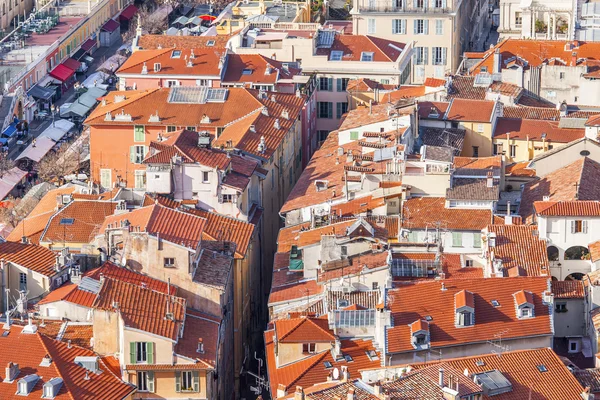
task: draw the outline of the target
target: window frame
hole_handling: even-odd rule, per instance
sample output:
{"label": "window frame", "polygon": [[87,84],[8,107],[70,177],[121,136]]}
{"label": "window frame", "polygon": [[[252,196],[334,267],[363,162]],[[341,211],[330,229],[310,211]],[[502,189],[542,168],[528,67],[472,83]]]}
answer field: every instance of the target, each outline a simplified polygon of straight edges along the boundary
{"label": "window frame", "polygon": [[305,354],[315,354],[316,352],[316,343],[302,343],[302,353]]}
{"label": "window frame", "polygon": [[148,347],[147,342],[135,342],[136,350],[136,364],[141,364],[148,363]]}
{"label": "window frame", "polygon": [[[137,143],[145,143],[145,126],[143,125],[134,125],[134,142]],[[142,136],[137,136],[140,135]]]}
{"label": "window frame", "polygon": [[201,171],[202,175],[202,183],[210,183],[210,171]]}
{"label": "window frame", "polygon": [[[181,392],[193,392],[194,390],[194,379],[193,372],[191,371],[181,371]],[[184,384],[185,380],[188,380],[188,389],[187,387],[186,389]]]}
{"label": "window frame", "polygon": [[[173,257],[163,257],[163,267],[166,268],[175,268],[175,258]],[[172,261],[172,263],[168,263],[168,259],[170,261]]]}
{"label": "window frame", "polygon": [[136,383],[137,391],[140,392],[145,392],[143,393],[149,392],[148,385],[148,371],[136,371]]}

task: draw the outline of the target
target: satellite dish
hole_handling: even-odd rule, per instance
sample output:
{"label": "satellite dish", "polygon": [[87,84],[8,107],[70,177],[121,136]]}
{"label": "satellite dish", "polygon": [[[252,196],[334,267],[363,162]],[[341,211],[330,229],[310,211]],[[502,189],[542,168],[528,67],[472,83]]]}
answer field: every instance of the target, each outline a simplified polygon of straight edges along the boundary
{"label": "satellite dish", "polygon": [[336,367],[333,371],[333,378],[334,380],[338,380],[339,378],[339,369]]}

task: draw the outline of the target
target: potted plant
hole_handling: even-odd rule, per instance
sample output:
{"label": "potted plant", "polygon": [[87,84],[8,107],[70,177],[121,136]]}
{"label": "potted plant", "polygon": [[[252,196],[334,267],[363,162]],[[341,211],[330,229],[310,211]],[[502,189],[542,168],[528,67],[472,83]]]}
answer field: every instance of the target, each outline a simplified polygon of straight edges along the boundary
{"label": "potted plant", "polygon": [[547,25],[544,21],[540,20],[536,20],[535,25],[535,32],[538,33],[546,33],[547,31]]}

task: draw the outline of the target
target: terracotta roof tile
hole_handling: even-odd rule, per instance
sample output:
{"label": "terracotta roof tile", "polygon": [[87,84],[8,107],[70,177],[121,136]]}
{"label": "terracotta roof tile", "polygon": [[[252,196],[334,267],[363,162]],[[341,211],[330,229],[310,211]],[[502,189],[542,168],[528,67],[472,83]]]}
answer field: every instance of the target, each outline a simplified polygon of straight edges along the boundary
{"label": "terracotta roof tile", "polygon": [[477,158],[469,157],[454,157],[453,161],[455,169],[466,169],[470,170],[479,169],[486,169],[500,168],[502,164],[502,156],[494,156],[490,157],[481,157]]}
{"label": "terracotta roof tile", "polygon": [[544,99],[535,97],[532,95],[528,95],[522,94],[518,101],[518,105],[531,107],[555,109],[555,104],[548,101]]}
{"label": "terracotta roof tile", "polygon": [[498,180],[494,182],[490,188],[487,183],[487,179],[483,178],[452,178],[452,186],[446,190],[446,199],[450,200],[465,199],[495,201],[499,200],[500,192],[500,188]]}
{"label": "terracotta roof tile", "polygon": [[534,169],[528,168],[529,161],[523,161],[525,162],[520,162],[507,165],[505,168],[505,174],[515,176],[522,176],[535,177],[536,173]]}
{"label": "terracotta roof tile", "polygon": [[545,195],[549,197],[549,201],[560,201],[591,200],[600,201],[600,164],[587,157],[582,158],[568,165],[554,171],[541,178],[525,184],[523,190],[520,206],[519,213],[524,219],[528,220],[534,212],[534,202],[544,200]]}
{"label": "terracotta roof tile", "polygon": [[32,244],[26,244],[14,242],[6,242],[4,243],[0,243],[0,259],[16,264],[46,276],[53,276],[56,272],[55,268],[56,262],[56,257],[54,252],[44,247]]}
{"label": "terracotta roof tile", "polygon": [[587,369],[574,369],[573,374],[578,381],[584,388],[589,387],[592,393],[596,393],[600,392],[600,368],[591,368]]}
{"label": "terracotta roof tile", "polygon": [[470,100],[457,98],[451,101],[451,102],[445,117],[447,120],[471,122],[491,122],[492,116],[496,106],[496,103],[492,101],[478,100]]}
{"label": "terracotta roof tile", "polygon": [[301,317],[303,318],[278,320],[274,324],[275,334],[279,343],[288,343],[331,342],[335,341],[335,337],[333,333],[329,328],[328,319],[319,318]]}
{"label": "terracotta roof tile", "polygon": [[546,247],[546,242],[540,238],[536,226],[518,225],[490,225],[487,231],[496,233],[496,243],[493,249],[495,258],[502,260],[502,267],[505,271],[505,277],[512,268],[523,269],[528,276],[545,276],[549,275],[549,264]]}
{"label": "terracotta roof tile", "polygon": [[430,119],[442,119],[450,106],[450,102],[438,102],[426,101],[422,101],[418,103],[418,112],[419,118]]}
{"label": "terracotta roof tile", "polygon": [[541,141],[544,133],[548,142],[566,143],[585,137],[585,129],[560,128],[558,121],[508,119],[506,118],[498,118],[494,134],[494,138],[505,139],[509,133],[511,140],[527,140],[527,136],[531,140]]}
{"label": "terracotta roof tile", "polygon": [[317,278],[318,282],[325,282],[340,278],[344,276],[350,276],[363,274],[373,269],[377,269],[388,266],[387,257],[388,259],[388,252],[382,251],[378,252],[363,253],[359,255],[349,257],[341,262],[335,261],[331,263],[323,264]]}
{"label": "terracotta roof tile", "polygon": [[452,79],[451,89],[448,95],[448,99],[459,98],[463,99],[480,100],[486,100],[487,87],[478,87],[474,86],[474,77],[466,76],[454,76]]}
{"label": "terracotta roof tile", "polygon": [[421,198],[413,198],[403,202],[403,221],[402,226],[408,229],[423,229],[434,226],[439,221],[445,229],[454,230],[481,230],[490,223],[492,216],[491,210],[477,210],[453,208],[445,208],[445,198],[441,197],[423,197]]}
{"label": "terracotta roof tile", "polygon": [[388,93],[385,93],[381,99],[381,103],[394,103],[398,101],[398,100],[412,98],[424,96],[426,93],[426,87],[422,85],[418,86],[411,86],[406,85],[398,87],[399,88]]}
{"label": "terracotta roof tile", "polygon": [[233,263],[233,258],[226,254],[222,254],[217,251],[211,250],[205,247],[202,251],[200,258],[193,277],[193,281],[198,283],[224,291],[226,290],[227,284],[231,278]]}
{"label": "terracotta roof tile", "polygon": [[[129,283],[140,286],[144,286],[150,289],[163,293],[167,293],[169,289],[169,285],[165,282],[143,274],[139,273],[128,268],[119,266],[111,262],[107,261],[101,267],[90,270],[85,273],[85,276],[99,281],[102,276]],[[170,292],[173,296],[177,294],[177,286],[170,284]]]}
{"label": "terracotta roof tile", "polygon": [[554,108],[536,107],[512,106],[504,106],[503,109],[503,118],[522,119],[547,120],[558,121],[560,118],[560,111]]}
{"label": "terracotta roof tile", "polygon": [[424,82],[424,86],[431,87],[437,87],[444,86],[446,82],[446,80],[442,79],[438,79],[429,77],[427,78],[426,78]]}
{"label": "terracotta roof tile", "polygon": [[348,81],[346,91],[349,92],[361,92],[372,91],[376,89],[383,90],[392,90],[397,88],[397,85],[387,84],[383,84],[379,82],[372,79],[366,78],[359,78],[357,79],[352,79]]}
{"label": "terracotta roof tile", "polygon": [[185,163],[196,163],[213,168],[217,168],[223,171],[229,164],[231,159],[227,157],[226,153],[217,149],[209,149],[198,147],[198,140],[199,136],[197,132],[185,130],[180,130],[175,132],[166,140],[162,142],[153,142],[150,146],[152,149],[144,161],[145,164],[170,164],[174,155],[179,155]]}
{"label": "terracotta roof tile", "polygon": [[318,294],[322,293],[324,289],[322,285],[317,284],[316,280],[300,280],[291,284],[272,288],[269,297],[269,304],[271,304],[294,300],[301,298],[309,298]]}
{"label": "terracotta roof tile", "polygon": [[[283,79],[291,79],[296,75],[300,75],[301,70],[294,68],[284,68],[283,62],[268,58],[262,55],[256,54],[228,54],[227,58],[225,75],[221,81],[226,84],[235,83],[274,84]],[[272,67],[272,72],[267,74],[267,66]]]}
{"label": "terracotta roof tile", "polygon": [[336,34],[331,48],[318,48],[315,55],[330,55],[331,51],[343,51],[342,61],[361,61],[361,52],[373,52],[373,62],[393,62],[397,60],[406,44],[366,35],[342,35]]}
{"label": "terracotta roof tile", "polygon": [[[495,334],[501,330],[507,332],[502,339],[516,339],[524,337],[544,335],[551,336],[553,331],[550,308],[542,303],[542,295],[548,288],[548,279],[539,277],[531,278],[515,278],[460,280],[449,280],[445,282],[445,290],[440,290],[440,283],[436,281],[424,281],[404,284],[389,291],[387,303],[392,313],[393,327],[388,329],[386,342],[389,353],[410,352],[415,351],[411,343],[410,324],[428,315],[433,318],[429,323],[431,347],[436,348],[483,342],[494,338]],[[455,326],[454,295],[462,290],[473,292],[475,305],[475,326],[466,328]],[[535,317],[527,319],[517,319],[513,297],[517,288],[525,288],[534,294]],[[498,300],[501,306],[496,308],[491,305],[491,300]]]}
{"label": "terracotta roof tile", "polygon": [[588,246],[589,248],[591,260],[593,262],[600,260],[600,240],[597,241],[592,243]]}
{"label": "terracotta roof tile", "polygon": [[546,202],[542,201],[538,201],[534,202],[534,208],[537,215],[550,216],[587,216],[596,217],[600,216],[600,201],[562,201],[556,202],[550,201]]}
{"label": "terracotta roof tile", "polygon": [[[175,46],[177,48],[193,48],[195,49],[204,47],[213,48],[225,48],[230,37],[229,35],[209,36],[178,36],[156,35],[143,35],[138,40],[137,44],[140,48],[145,49],[172,48]],[[208,46],[208,42],[212,41],[215,42],[213,46]]]}
{"label": "terracotta roof tile", "polygon": [[585,296],[585,291],[584,286],[582,281],[552,281],[551,287],[555,299],[583,299]]}
{"label": "terracotta roof tile", "polygon": [[36,304],[41,305],[59,301],[64,301],[90,308],[96,298],[96,294],[83,290],[79,289],[77,284],[69,283],[70,284],[65,284],[58,288],[52,291],[45,297]]}
{"label": "terracotta roof tile", "polygon": [[[167,296],[166,294],[125,282],[105,277],[99,292],[93,304],[93,308],[113,312],[119,312],[124,321],[125,326],[155,334],[169,339],[176,340],[180,332],[180,328],[183,323],[186,303],[184,299],[172,296]],[[165,318],[169,301],[169,309],[173,314],[173,320]],[[114,307],[115,301],[118,305],[118,311]]]}
{"label": "terracotta roof tile", "polygon": [[340,131],[347,130],[369,124],[388,120],[390,117],[387,104],[374,104],[371,108],[367,107],[358,107],[345,115],[338,129]]}
{"label": "terracotta roof tile", "polygon": [[91,339],[93,338],[93,323],[78,323],[66,322],[66,327],[61,338],[61,341],[68,344],[69,342],[73,345],[81,347],[89,350],[93,350]]}
{"label": "terracotta roof tile", "polygon": [[[220,324],[213,317],[200,312],[189,309],[186,312],[185,327],[183,335],[178,341],[175,347],[175,353],[195,360],[199,360],[213,367],[217,364],[219,329]],[[201,339],[204,347],[204,353],[197,352],[199,339]]]}

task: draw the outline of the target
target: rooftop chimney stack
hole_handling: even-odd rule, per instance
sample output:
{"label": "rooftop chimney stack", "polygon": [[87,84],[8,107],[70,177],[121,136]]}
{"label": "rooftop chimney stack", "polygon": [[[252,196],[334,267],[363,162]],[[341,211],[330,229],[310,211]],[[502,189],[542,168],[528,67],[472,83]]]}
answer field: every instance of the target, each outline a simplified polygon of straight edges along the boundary
{"label": "rooftop chimney stack", "polygon": [[347,393],[347,400],[355,400],[355,390],[353,387],[349,389]]}
{"label": "rooftop chimney stack", "polygon": [[343,382],[347,382],[349,379],[350,378],[349,373],[347,366],[342,366],[341,369],[342,379],[341,381]]}
{"label": "rooftop chimney stack", "polygon": [[12,381],[18,376],[19,372],[19,364],[13,363],[14,362],[9,362],[5,370],[5,380],[8,381]]}
{"label": "rooftop chimney stack", "polygon": [[438,384],[440,388],[443,388],[444,386],[444,370],[445,369],[441,368],[439,370],[439,379]]}
{"label": "rooftop chimney stack", "polygon": [[497,47],[494,52],[493,61],[494,62],[493,69],[493,73],[498,74],[496,73],[501,73],[501,70],[502,56],[499,49]]}
{"label": "rooftop chimney stack", "polygon": [[302,387],[300,386],[296,386],[296,390],[294,394],[294,400],[304,400],[305,398],[304,391]]}

